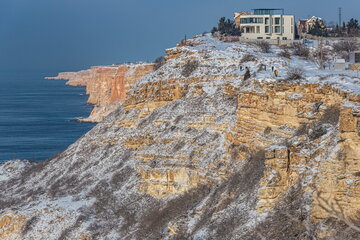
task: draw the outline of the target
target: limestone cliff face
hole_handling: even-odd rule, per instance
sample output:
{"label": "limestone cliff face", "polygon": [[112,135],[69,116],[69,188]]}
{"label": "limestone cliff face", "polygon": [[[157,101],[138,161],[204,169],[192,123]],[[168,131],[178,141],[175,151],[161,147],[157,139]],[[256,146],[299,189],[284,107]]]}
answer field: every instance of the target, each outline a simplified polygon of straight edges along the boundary
{"label": "limestone cliff face", "polygon": [[60,73],[55,77],[49,77],[46,79],[60,79],[67,80],[67,84],[73,86],[86,86],[86,92],[89,96],[88,103],[96,105],[87,119],[80,119],[81,121],[98,122],[102,121],[104,117],[105,117],[117,108],[117,103],[122,103],[126,97],[126,93],[130,86],[147,74],[153,71],[153,64],[148,64],[143,63],[139,64],[121,65],[101,66],[93,67],[90,69],[77,72],[68,72]]}
{"label": "limestone cliff face", "polygon": [[[111,92],[90,98],[95,104],[113,104],[112,99],[122,99],[116,110],[84,136],[62,153],[49,160],[15,172],[12,178],[0,181],[0,230],[9,229],[3,239],[272,239],[360,239],[356,213],[360,210],[360,106],[359,79],[350,73],[341,75],[312,69],[312,63],[294,57],[293,64],[305,66],[307,78],[297,81],[286,81],[281,75],[286,69],[287,60],[276,56],[278,49],[274,46],[269,54],[255,54],[257,59],[250,62],[238,62],[243,56],[257,52],[256,46],[238,43],[223,43],[207,35],[190,40],[188,45],[167,50],[166,65],[132,82],[136,74],[125,67],[94,68],[80,73],[84,79],[103,79],[95,86],[88,87],[89,94],[104,85],[111,86]],[[274,65],[280,72],[280,78],[274,80],[269,72],[258,70],[261,64]],[[253,75],[250,80],[242,81],[244,72],[240,71],[240,64],[251,67]],[[78,85],[82,82],[74,73],[66,73],[64,77],[76,79]],[[126,92],[116,86],[125,86]],[[114,76],[109,84],[109,76]]]}

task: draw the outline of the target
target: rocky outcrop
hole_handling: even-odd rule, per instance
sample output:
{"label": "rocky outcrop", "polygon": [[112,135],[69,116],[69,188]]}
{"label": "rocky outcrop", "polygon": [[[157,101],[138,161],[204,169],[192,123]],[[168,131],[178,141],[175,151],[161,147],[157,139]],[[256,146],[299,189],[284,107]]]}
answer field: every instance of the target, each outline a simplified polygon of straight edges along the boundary
{"label": "rocky outcrop", "polygon": [[0,238],[3,239],[7,238],[15,234],[19,234],[25,223],[25,218],[22,216],[17,215],[12,213],[7,213],[9,214],[3,214],[5,215],[0,218]]}
{"label": "rocky outcrop", "polygon": [[45,79],[60,79],[67,80],[67,84],[73,86],[86,86],[86,92],[89,96],[88,103],[94,104],[94,108],[89,117],[85,119],[79,119],[80,121],[99,122],[117,108],[117,103],[122,103],[126,97],[126,93],[130,86],[147,74],[153,71],[153,64],[140,63],[140,64],[119,65],[103,66],[92,67],[91,69],[75,72],[68,72],[60,73],[55,77],[48,77]]}
{"label": "rocky outcrop", "polygon": [[[287,60],[277,56],[278,47],[272,47],[272,53],[260,54],[250,62],[239,62],[246,54],[253,54],[258,50],[256,46],[238,43],[222,43],[208,35],[191,40],[192,44],[167,50],[166,64],[131,84],[123,97],[121,91],[101,95],[109,98],[93,97],[90,101],[112,103],[109,99],[124,99],[114,112],[66,150],[50,160],[34,165],[0,183],[0,219],[10,211],[24,218],[28,230],[7,235],[5,239],[78,239],[82,237],[93,239],[337,239],[359,239],[360,235],[356,212],[360,210],[359,166],[360,154],[360,99],[357,77],[350,74],[338,76],[324,71],[314,71],[310,62],[294,57],[293,63],[305,66],[307,78],[297,81],[271,78],[271,73],[260,69],[261,64],[274,65],[282,73],[286,71]],[[252,68],[252,77],[244,82],[240,64]],[[113,74],[114,69],[106,69],[100,74],[106,79]],[[125,76],[117,82],[130,81]]]}

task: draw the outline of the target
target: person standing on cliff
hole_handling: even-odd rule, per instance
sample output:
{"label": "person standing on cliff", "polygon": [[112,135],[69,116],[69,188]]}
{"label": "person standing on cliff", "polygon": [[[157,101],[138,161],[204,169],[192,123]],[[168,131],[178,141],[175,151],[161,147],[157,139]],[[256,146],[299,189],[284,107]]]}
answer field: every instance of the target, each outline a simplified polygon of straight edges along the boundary
{"label": "person standing on cliff", "polygon": [[279,74],[278,70],[274,70],[274,73],[275,77],[278,77],[278,72]]}
{"label": "person standing on cliff", "polygon": [[244,80],[245,80],[249,79],[251,75],[250,72],[250,68],[248,67],[246,67],[246,71],[244,75]]}

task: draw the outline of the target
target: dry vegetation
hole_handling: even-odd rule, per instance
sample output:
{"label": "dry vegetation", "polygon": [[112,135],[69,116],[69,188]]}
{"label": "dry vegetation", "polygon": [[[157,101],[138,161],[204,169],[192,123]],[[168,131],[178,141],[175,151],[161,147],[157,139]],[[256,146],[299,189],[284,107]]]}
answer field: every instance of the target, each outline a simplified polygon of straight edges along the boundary
{"label": "dry vegetation", "polygon": [[309,58],[310,54],[310,52],[308,48],[303,44],[299,43],[294,43],[292,46],[292,51],[293,55],[305,58],[307,58],[305,59]]}
{"label": "dry vegetation", "polygon": [[165,58],[162,56],[157,58],[156,58],[154,62],[154,70],[157,70],[165,64],[166,62]]}
{"label": "dry vegetation", "polygon": [[356,42],[352,41],[340,41],[336,43],[335,43],[332,45],[334,52],[340,55],[341,55],[341,57],[347,60],[348,60],[349,56],[349,53],[358,49],[357,48]]}
{"label": "dry vegetation", "polygon": [[282,49],[282,51],[278,54],[281,58],[282,57],[290,59],[291,58],[291,54],[289,50],[287,49]]}
{"label": "dry vegetation", "polygon": [[243,56],[240,62],[241,63],[256,61],[257,59],[254,55],[250,54],[247,54]]}
{"label": "dry vegetation", "polygon": [[200,64],[199,65],[199,61],[193,60],[191,61],[187,61],[185,65],[183,66],[182,73],[181,71],[182,76],[187,77],[188,77],[198,68]]}
{"label": "dry vegetation", "polygon": [[292,81],[293,80],[299,80],[304,78],[304,76],[305,72],[303,68],[297,67],[289,67],[287,70],[286,76],[286,80]]}
{"label": "dry vegetation", "polygon": [[261,51],[261,52],[265,53],[269,53],[270,49],[270,44],[266,41],[259,41],[254,44],[259,47]]}

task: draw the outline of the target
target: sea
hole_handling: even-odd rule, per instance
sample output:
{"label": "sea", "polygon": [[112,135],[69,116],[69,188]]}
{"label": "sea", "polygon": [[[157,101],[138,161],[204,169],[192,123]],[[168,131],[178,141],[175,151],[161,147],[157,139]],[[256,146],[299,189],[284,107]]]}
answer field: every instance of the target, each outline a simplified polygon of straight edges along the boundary
{"label": "sea", "polygon": [[84,87],[75,87],[66,85],[64,80],[45,80],[44,77],[49,76],[56,76],[58,72],[22,71],[0,71],[0,162],[16,159],[35,161],[42,161],[51,157],[57,153],[62,151],[92,128],[95,124],[77,122],[75,118],[82,117],[88,117],[93,107],[87,103],[87,97]]}

